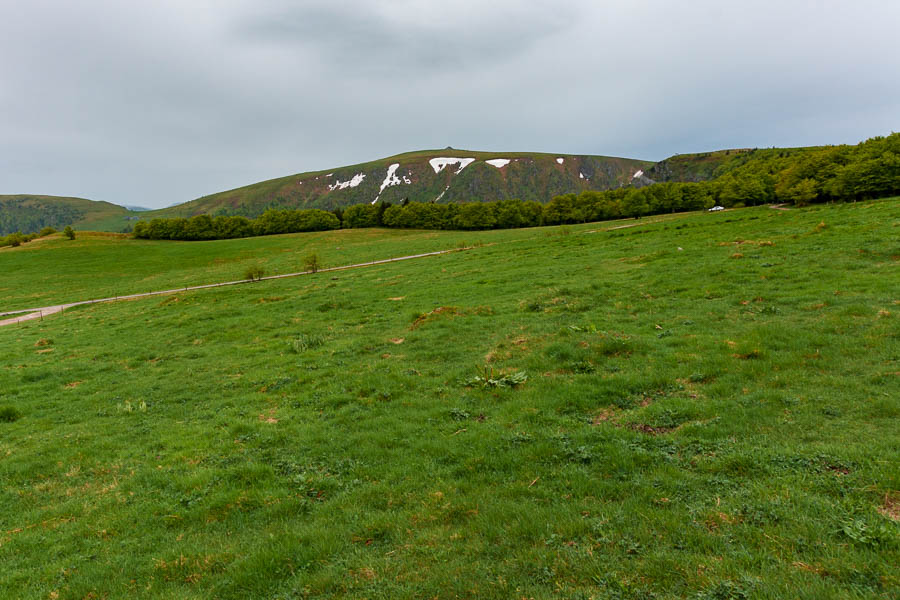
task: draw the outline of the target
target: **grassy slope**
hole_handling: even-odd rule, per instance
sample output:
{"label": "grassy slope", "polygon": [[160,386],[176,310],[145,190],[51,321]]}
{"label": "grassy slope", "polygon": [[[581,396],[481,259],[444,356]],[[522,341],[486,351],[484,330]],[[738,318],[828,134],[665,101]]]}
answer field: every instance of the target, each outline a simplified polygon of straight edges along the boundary
{"label": "grassy slope", "polygon": [[[304,270],[304,256],[317,252],[326,267],[338,266],[450,248],[496,238],[498,234],[489,232],[447,232],[377,229],[366,229],[259,237],[240,240],[223,240],[204,243],[137,240],[125,235],[93,232],[79,232],[75,240],[69,241],[59,235],[33,241],[17,248],[0,248],[0,272],[14,273],[14,277],[0,278],[0,312],[191,285],[242,279],[248,267],[259,265],[270,275]],[[502,239],[511,240],[534,236],[536,230],[515,230],[503,233]]]}
{"label": "grassy slope", "polygon": [[[900,584],[897,524],[881,514],[898,508],[898,301],[895,275],[900,206],[898,200],[787,211],[764,208],[679,216],[660,223],[592,233],[598,225],[481,234],[489,244],[468,252],[374,268],[73,310],[62,316],[0,330],[0,405],[16,406],[23,418],[0,426],[0,595],[23,597],[272,598],[333,597],[698,597],[889,598]],[[225,261],[263,250],[255,239],[228,244],[171,244],[183,257],[161,254],[160,263],[183,271],[192,251],[202,266],[216,253]],[[486,364],[496,375],[524,370],[530,378],[520,389],[482,389],[461,384]],[[24,289],[40,279],[35,268],[63,274],[64,259],[24,264],[11,287]],[[377,232],[356,231],[341,241],[349,246],[404,245]],[[455,244],[453,233],[410,234],[420,249]],[[47,251],[118,255],[122,247],[84,244]],[[305,247],[311,235],[266,239]],[[140,282],[145,266],[122,279]]]}
{"label": "grassy slope", "polygon": [[[450,188],[442,197],[442,201],[449,202],[484,198],[492,200],[510,197],[546,202],[555,194],[593,189],[606,189],[627,183],[636,170],[649,168],[653,162],[612,157],[518,152],[508,153],[444,149],[411,152],[369,162],[321,171],[303,173],[261,182],[203,197],[184,204],[146,213],[145,218],[214,214],[220,211],[255,216],[271,205],[306,208],[332,208],[358,203],[369,203],[377,196],[390,164],[400,163],[399,176],[409,172],[412,184],[389,187],[380,195],[383,201],[398,202],[406,199],[428,202],[439,196],[449,183]],[[475,157],[477,161],[455,176],[451,175],[457,167],[448,167],[436,175],[428,162],[431,157]],[[358,187],[330,191],[326,187],[336,181],[348,181],[358,173],[367,175]],[[501,170],[481,162],[492,158],[519,159]],[[582,171],[591,179],[581,179],[578,174]],[[564,157],[564,164],[558,165],[556,157]]]}
{"label": "grassy slope", "polygon": [[67,225],[71,225],[77,229],[86,229],[120,231],[130,224],[125,218],[137,216],[141,214],[108,202],[90,200],[81,198],[32,195],[0,195],[0,210],[4,210],[4,203],[15,203],[17,212],[21,212],[22,217],[28,221],[47,219],[48,207],[55,207],[61,218],[50,220],[39,227],[28,227],[23,223],[13,230],[21,229],[26,233],[25,229],[36,231],[45,226],[52,226],[60,229]]}

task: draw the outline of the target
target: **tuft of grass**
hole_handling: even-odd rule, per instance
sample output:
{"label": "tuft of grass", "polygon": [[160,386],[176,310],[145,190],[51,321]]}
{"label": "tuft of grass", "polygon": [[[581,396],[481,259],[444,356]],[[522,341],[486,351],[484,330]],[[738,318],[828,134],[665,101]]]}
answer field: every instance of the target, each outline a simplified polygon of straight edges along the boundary
{"label": "tuft of grass", "polygon": [[10,423],[14,422],[18,420],[23,416],[21,412],[16,408],[11,406],[2,406],[0,409],[0,422]]}
{"label": "tuft of grass", "polygon": [[325,337],[320,335],[316,335],[300,334],[291,340],[289,346],[291,352],[298,354],[304,353],[309,350],[317,348],[321,346],[325,343]]}
{"label": "tuft of grass", "polygon": [[468,387],[477,387],[485,389],[490,388],[514,388],[525,383],[528,379],[527,374],[523,371],[517,371],[503,374],[499,373],[495,373],[493,367],[489,366],[484,366],[476,369],[476,375],[464,381],[464,385]]}

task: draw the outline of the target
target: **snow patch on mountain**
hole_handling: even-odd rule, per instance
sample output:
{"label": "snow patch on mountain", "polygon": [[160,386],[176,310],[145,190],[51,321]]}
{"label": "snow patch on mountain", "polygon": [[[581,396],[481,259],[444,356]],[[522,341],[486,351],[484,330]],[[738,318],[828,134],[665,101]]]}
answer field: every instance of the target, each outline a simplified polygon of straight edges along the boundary
{"label": "snow patch on mountain", "polygon": [[564,163],[564,158],[560,157],[558,157],[557,159],[556,157],[556,162],[561,165]]}
{"label": "snow patch on mountain", "polygon": [[509,159],[491,159],[484,162],[499,169],[504,167],[511,162]]}
{"label": "snow patch on mountain", "polygon": [[399,185],[402,181],[396,176],[396,172],[400,165],[399,163],[394,163],[389,166],[386,177],[381,186],[379,192],[379,194],[384,191],[385,188],[395,185]]}
{"label": "snow patch on mountain", "polygon": [[400,163],[393,163],[388,168],[387,174],[385,179],[381,185],[379,192],[375,199],[370,204],[375,204],[378,200],[382,192],[387,188],[393,186],[402,184],[411,184],[412,182],[406,174],[401,178],[396,175],[396,171],[400,167]]}
{"label": "snow patch on mountain", "polygon": [[584,175],[583,172],[579,172],[579,175],[580,179],[590,179]]}
{"label": "snow patch on mountain", "polygon": [[437,174],[441,172],[447,165],[457,164],[460,166],[454,174],[459,174],[465,167],[474,162],[475,158],[459,158],[438,157],[429,160],[429,163]]}
{"label": "snow patch on mountain", "polygon": [[359,173],[349,180],[344,182],[337,180],[335,184],[328,186],[329,191],[333,191],[336,189],[344,189],[356,187],[361,184],[365,177],[365,174]]}
{"label": "snow patch on mountain", "polygon": [[644,174],[643,170],[639,170],[633,175],[633,179],[636,179],[642,177]]}
{"label": "snow patch on mountain", "polygon": [[446,187],[433,202],[438,202],[445,194],[449,189],[450,186],[449,183]]}

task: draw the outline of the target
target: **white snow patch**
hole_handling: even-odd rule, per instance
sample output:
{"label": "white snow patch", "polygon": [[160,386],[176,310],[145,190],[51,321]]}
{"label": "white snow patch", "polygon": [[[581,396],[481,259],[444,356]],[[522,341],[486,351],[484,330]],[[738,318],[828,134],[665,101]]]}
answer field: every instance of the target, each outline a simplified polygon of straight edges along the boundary
{"label": "white snow patch", "polygon": [[509,159],[491,159],[484,162],[499,169],[504,167],[511,162]]}
{"label": "white snow patch", "polygon": [[633,175],[633,179],[639,178],[643,176],[644,174],[643,170],[639,170]]}
{"label": "white snow patch", "polygon": [[399,185],[402,183],[408,184],[412,183],[408,176],[404,175],[402,179],[396,175],[396,171],[400,167],[400,163],[393,163],[388,168],[386,177],[382,184],[378,194],[371,204],[375,204],[378,200],[382,192],[387,188],[392,186]]}
{"label": "white snow patch", "polygon": [[556,162],[561,165],[564,163],[564,158],[560,157],[558,157],[557,159],[556,157]]}
{"label": "white snow patch", "polygon": [[580,179],[589,179],[581,172],[579,172],[579,175]]}
{"label": "white snow patch", "polygon": [[329,191],[333,191],[336,189],[343,189],[352,188],[358,186],[365,179],[365,174],[360,173],[353,176],[349,181],[342,182],[338,179],[334,185],[328,185]]}
{"label": "white snow patch", "polygon": [[439,195],[434,201],[435,202],[439,201],[445,194],[449,189],[450,185],[447,185],[447,186],[444,191],[442,191]]}
{"label": "white snow patch", "polygon": [[400,184],[401,181],[395,174],[400,165],[399,163],[394,163],[389,166],[385,180],[383,182],[379,191],[379,195],[386,188],[391,186]]}
{"label": "white snow patch", "polygon": [[459,164],[459,167],[455,173],[459,174],[465,167],[474,162],[475,158],[454,158],[440,157],[428,160],[436,174],[440,172],[447,166],[453,164]]}

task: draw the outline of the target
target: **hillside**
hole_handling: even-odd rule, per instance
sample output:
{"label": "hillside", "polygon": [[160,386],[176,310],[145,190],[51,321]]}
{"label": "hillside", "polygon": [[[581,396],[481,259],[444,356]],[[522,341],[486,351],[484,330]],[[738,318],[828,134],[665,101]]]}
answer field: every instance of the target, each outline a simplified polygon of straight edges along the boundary
{"label": "hillside", "polygon": [[77,229],[88,229],[114,231],[121,231],[129,227],[129,219],[135,218],[138,213],[108,202],[90,200],[81,198],[38,195],[0,195],[0,236],[19,231],[25,233],[35,232],[45,227],[53,227],[59,229],[71,224]]}
{"label": "hillside", "polygon": [[605,190],[628,184],[637,172],[653,166],[651,161],[598,156],[531,153],[494,153],[446,149],[406,153],[370,162],[322,171],[304,173],[266,181],[207,196],[179,205],[143,214],[144,218],[163,217],[186,217],[200,214],[257,216],[268,208],[314,208],[331,209],[357,204],[371,204],[377,200],[396,204],[405,200],[448,203],[472,200],[495,200],[509,198],[546,202],[555,195],[590,190]]}
{"label": "hillside", "polygon": [[658,162],[646,170],[645,177],[653,182],[700,182],[712,180],[751,162],[757,162],[780,158],[788,159],[821,150],[825,147],[802,147],[798,148],[738,149],[729,149],[707,152],[687,154],[678,154]]}
{"label": "hillside", "polygon": [[[736,149],[676,155],[659,162],[601,156],[528,153],[494,153],[448,149],[406,153],[366,163],[282,177],[207,196],[189,202],[151,211],[132,210],[105,202],[46,196],[0,196],[0,234],[36,231],[46,226],[62,227],[70,223],[77,228],[118,232],[130,231],[135,221],[200,215],[257,217],[269,209],[334,209],[357,205],[414,203],[448,205],[471,201],[532,200],[548,205],[554,197],[570,195],[596,200],[596,192],[606,192],[617,208],[601,211],[605,217],[586,212],[583,218],[607,218],[634,214],[646,214],[680,208],[682,192],[697,196],[698,189],[673,190],[671,184],[703,184],[703,195],[723,206],[752,205],[770,202],[801,204],[839,200],[857,200],[891,196],[900,192],[900,133],[884,137],[875,137],[856,145],[789,148]],[[701,206],[702,201],[689,203],[688,210]],[[544,220],[549,223],[566,222],[562,220]]]}

